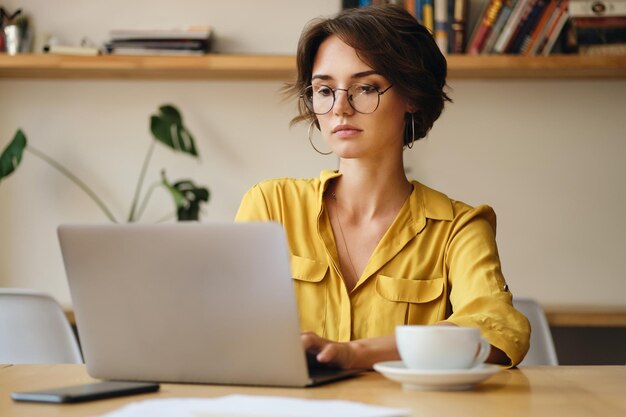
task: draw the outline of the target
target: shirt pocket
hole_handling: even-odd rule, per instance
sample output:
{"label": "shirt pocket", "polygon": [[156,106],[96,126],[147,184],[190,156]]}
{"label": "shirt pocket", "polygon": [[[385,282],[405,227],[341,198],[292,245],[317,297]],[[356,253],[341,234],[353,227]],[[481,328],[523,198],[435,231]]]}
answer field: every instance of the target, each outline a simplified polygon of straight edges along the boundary
{"label": "shirt pocket", "polygon": [[325,279],[329,266],[325,263],[312,259],[294,255],[290,255],[290,261],[292,274],[298,307],[301,327],[301,331],[310,331],[322,336],[324,332],[326,316],[327,302],[327,283]]}
{"label": "shirt pocket", "polygon": [[401,324],[430,324],[442,319],[441,314],[445,314],[445,301],[442,296],[444,292],[444,277],[425,279],[410,279],[396,278],[383,275],[377,275],[376,292],[389,305],[393,312],[394,325]]}

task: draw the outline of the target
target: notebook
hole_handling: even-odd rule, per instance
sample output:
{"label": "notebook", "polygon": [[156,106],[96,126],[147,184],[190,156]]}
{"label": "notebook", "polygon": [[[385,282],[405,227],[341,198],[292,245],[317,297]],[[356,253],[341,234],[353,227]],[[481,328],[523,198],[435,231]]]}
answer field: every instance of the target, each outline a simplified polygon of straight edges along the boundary
{"label": "notebook", "polygon": [[304,387],[332,381],[354,375],[356,371],[343,371],[322,366],[314,376],[301,343],[298,313],[289,264],[289,253],[284,231],[277,223],[177,223],[156,225],[60,225],[58,233],[79,334],[88,373],[94,378],[116,380]]}

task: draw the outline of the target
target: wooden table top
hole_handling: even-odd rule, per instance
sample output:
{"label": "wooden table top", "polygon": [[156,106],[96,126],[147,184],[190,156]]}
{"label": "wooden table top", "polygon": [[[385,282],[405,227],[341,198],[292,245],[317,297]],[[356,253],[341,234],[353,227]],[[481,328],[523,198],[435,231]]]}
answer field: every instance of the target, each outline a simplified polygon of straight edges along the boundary
{"label": "wooden table top", "polygon": [[469,391],[412,391],[403,389],[400,384],[386,379],[377,373],[369,372],[353,379],[314,388],[275,388],[205,385],[162,384],[160,392],[77,404],[55,405],[13,402],[9,397],[12,391],[27,391],[94,382],[87,374],[84,365],[0,365],[0,416],[20,417],[25,416],[95,416],[139,400],[174,397],[188,397],[209,398],[233,394],[296,397],[306,399],[342,399],[389,407],[406,408],[412,410],[412,416],[462,416],[466,417],[505,416],[563,416],[572,417],[585,416],[622,417],[626,415],[626,366],[578,366],[540,367],[503,370]]}

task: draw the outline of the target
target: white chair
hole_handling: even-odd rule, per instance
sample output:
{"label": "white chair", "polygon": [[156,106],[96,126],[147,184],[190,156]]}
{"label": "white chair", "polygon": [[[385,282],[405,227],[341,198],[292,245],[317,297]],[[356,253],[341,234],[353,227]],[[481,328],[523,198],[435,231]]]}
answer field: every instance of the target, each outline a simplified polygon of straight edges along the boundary
{"label": "white chair", "polygon": [[527,299],[521,298],[517,300],[514,296],[513,303],[514,307],[526,316],[530,322],[531,328],[530,348],[527,354],[523,360],[518,366],[558,365],[558,360],[552,336],[548,322],[542,307],[532,299]]}
{"label": "white chair", "polygon": [[83,363],[82,357],[78,343],[71,327],[60,305],[50,296],[39,292],[23,289],[0,288],[0,363],[9,364],[58,363]]}

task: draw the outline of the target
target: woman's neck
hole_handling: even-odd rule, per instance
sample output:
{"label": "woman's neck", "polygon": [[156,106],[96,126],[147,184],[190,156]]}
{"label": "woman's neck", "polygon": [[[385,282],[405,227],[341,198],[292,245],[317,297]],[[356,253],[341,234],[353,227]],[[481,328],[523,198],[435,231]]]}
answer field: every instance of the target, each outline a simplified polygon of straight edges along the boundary
{"label": "woman's neck", "polygon": [[368,164],[358,159],[340,160],[340,171],[343,175],[337,179],[330,190],[335,196],[336,200],[346,214],[356,220],[367,221],[383,216],[389,215],[389,212],[397,213],[405,202],[412,189],[412,184],[407,180],[402,162],[393,164],[386,164],[382,161]]}

